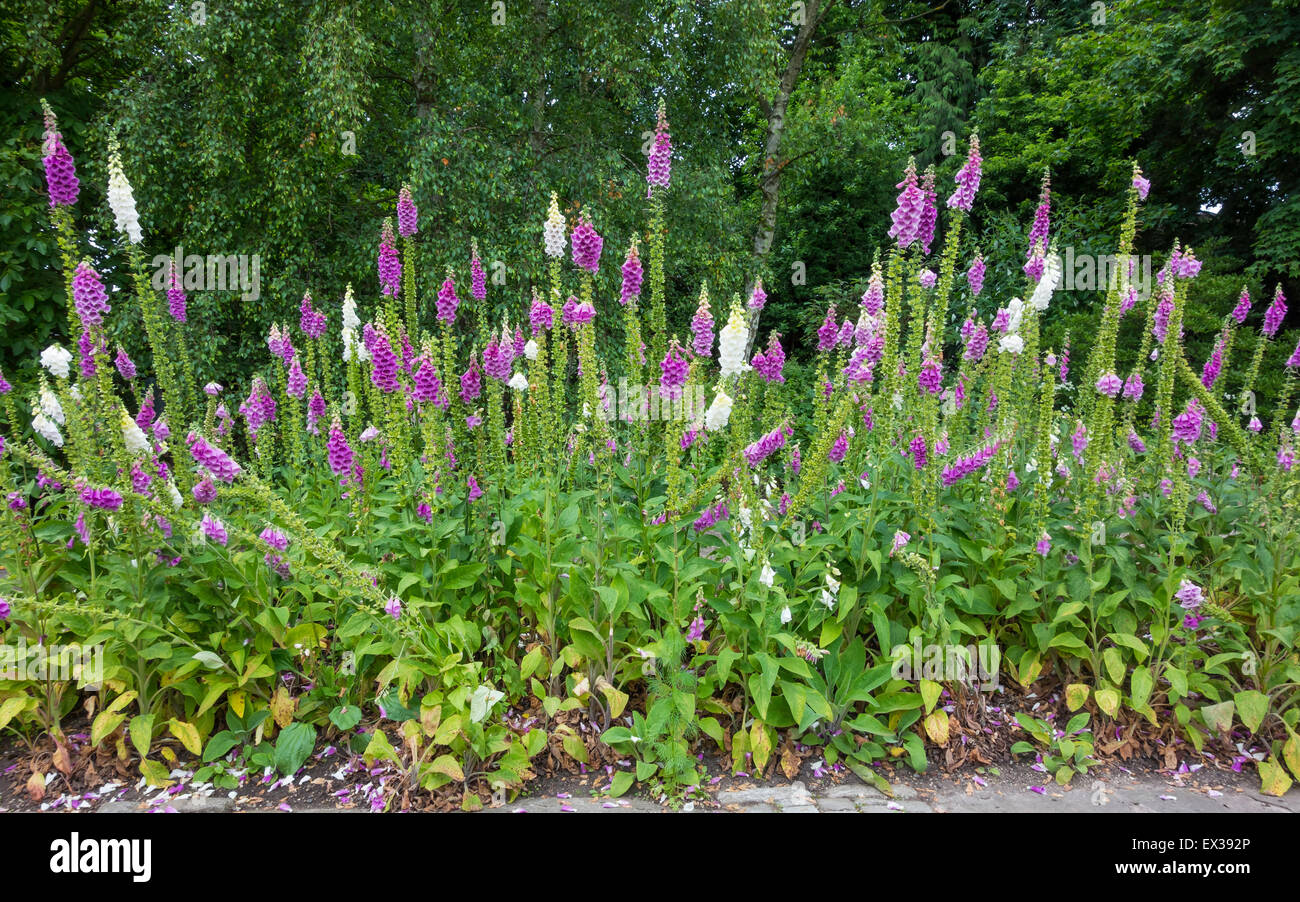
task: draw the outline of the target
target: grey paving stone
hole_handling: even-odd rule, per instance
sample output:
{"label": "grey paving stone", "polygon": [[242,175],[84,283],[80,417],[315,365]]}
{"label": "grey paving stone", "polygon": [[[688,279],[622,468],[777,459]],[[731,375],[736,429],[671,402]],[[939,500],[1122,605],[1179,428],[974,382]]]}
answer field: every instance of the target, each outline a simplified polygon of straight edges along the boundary
{"label": "grey paving stone", "polygon": [[845,798],[823,798],[816,803],[819,809],[824,812],[855,812],[858,810],[856,805],[853,800]]}
{"label": "grey paving stone", "polygon": [[818,807],[814,804],[799,805],[781,808],[781,813],[819,813]]}

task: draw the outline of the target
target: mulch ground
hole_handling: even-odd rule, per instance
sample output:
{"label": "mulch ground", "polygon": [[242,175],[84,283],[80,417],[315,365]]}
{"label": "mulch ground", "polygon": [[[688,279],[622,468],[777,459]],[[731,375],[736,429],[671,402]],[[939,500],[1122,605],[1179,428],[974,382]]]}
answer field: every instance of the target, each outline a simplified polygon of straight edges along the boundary
{"label": "mulch ground", "polygon": [[[47,736],[0,745],[0,811],[92,811],[114,802],[139,811],[164,812],[185,809],[251,811],[338,810],[367,811],[447,811],[461,809],[467,798],[486,808],[503,802],[483,780],[430,792],[409,786],[404,768],[384,761],[368,767],[362,758],[337,745],[341,737],[325,735],[313,757],[291,778],[230,768],[240,785],[233,789],[192,782],[196,764],[177,742],[165,743],[176,756],[168,788],[147,787],[133,755],[121,760],[106,741],[97,751],[88,749],[89,725],[83,717],[63,724],[67,743],[60,747]],[[1013,718],[1020,711],[1062,726],[1073,715],[1064,708],[1062,687],[1039,683],[1039,695],[1012,688],[992,695],[943,696],[938,703],[949,712],[949,740],[942,749],[927,741],[928,771],[918,775],[899,757],[877,762],[871,766],[888,782],[903,781],[923,796],[941,786],[965,781],[969,790],[1000,771],[1041,769],[1030,756],[1011,756],[1010,746],[1026,737]],[[1098,765],[1197,779],[1196,775],[1235,784],[1257,780],[1248,759],[1262,756],[1266,743],[1239,737],[1211,739],[1201,754],[1177,737],[1172,717],[1155,727],[1143,719],[1113,721],[1094,712],[1092,721]],[[530,796],[607,795],[613,775],[634,765],[598,741],[601,727],[580,710],[561,713],[551,721],[548,745],[535,759],[524,791]],[[675,803],[698,810],[718,808],[717,791],[803,781],[810,790],[859,779],[842,766],[826,766],[823,749],[783,739],[763,773],[730,774],[730,754],[724,757],[712,740],[702,736],[696,746],[703,779],[697,789]],[[509,723],[521,732],[545,718],[539,709],[509,713]],[[577,736],[589,759],[580,763],[564,748],[563,735]],[[381,721],[395,747],[401,748],[393,723]],[[1051,782],[1040,770],[1039,782]],[[645,787],[633,791],[648,798]]]}

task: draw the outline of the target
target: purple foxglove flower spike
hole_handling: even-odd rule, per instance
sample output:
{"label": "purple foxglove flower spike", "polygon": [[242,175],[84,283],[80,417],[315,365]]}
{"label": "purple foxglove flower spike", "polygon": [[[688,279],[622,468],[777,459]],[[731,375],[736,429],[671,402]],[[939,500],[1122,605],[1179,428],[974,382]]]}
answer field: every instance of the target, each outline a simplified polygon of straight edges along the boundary
{"label": "purple foxglove flower spike", "polygon": [[668,189],[670,182],[670,173],[672,148],[666,116],[666,108],[664,102],[660,100],[654,142],[648,156],[648,167],[647,178],[648,186],[647,197],[654,186]]}
{"label": "purple foxglove flower spike", "polygon": [[385,296],[396,296],[400,294],[401,272],[401,264],[395,245],[396,239],[393,232],[391,220],[386,219],[382,225],[377,263],[377,267],[382,293]]}
{"label": "purple foxglove flower spike", "polygon": [[43,161],[51,207],[58,206],[70,206],[75,204],[79,191],[79,182],[72,157],[63,143],[61,134],[57,131],[57,121],[51,108],[42,100],[45,119],[45,130],[43,146]]}
{"label": "purple foxglove flower spike", "polygon": [[168,283],[169,287],[167,292],[169,309],[169,313],[176,322],[183,323],[187,322],[187,300],[173,262],[170,266]]}
{"label": "purple foxglove flower spike", "polygon": [[918,184],[914,158],[909,160],[903,180],[895,186],[902,190],[897,199],[897,207],[891,215],[892,224],[888,236],[897,239],[899,248],[906,249],[920,237],[920,227],[924,202],[924,196]]}
{"label": "purple foxglove flower spike", "polygon": [[621,268],[622,280],[620,303],[625,306],[633,302],[640,295],[643,278],[643,269],[639,258],[636,241],[634,239],[629,248],[625,262]]}
{"label": "purple foxglove flower spike", "polygon": [[1270,338],[1274,338],[1286,315],[1287,307],[1280,283],[1276,288],[1273,300],[1265,314],[1263,328],[1264,334]]}
{"label": "purple foxglove flower spike", "polygon": [[979,150],[979,142],[977,133],[972,133],[969,142],[969,150],[967,159],[955,177],[957,188],[947,200],[946,205],[951,208],[970,212],[980,183],[982,159]]}
{"label": "purple foxglove flower spike", "polygon": [[88,262],[83,261],[76,268],[73,279],[72,292],[77,313],[85,327],[92,328],[102,325],[103,316],[112,310],[107,302],[107,295],[98,274]]}
{"label": "purple foxglove flower spike", "polygon": [[405,238],[409,238],[417,234],[418,220],[418,209],[413,201],[411,189],[405,184],[399,191],[397,207],[398,234]]}

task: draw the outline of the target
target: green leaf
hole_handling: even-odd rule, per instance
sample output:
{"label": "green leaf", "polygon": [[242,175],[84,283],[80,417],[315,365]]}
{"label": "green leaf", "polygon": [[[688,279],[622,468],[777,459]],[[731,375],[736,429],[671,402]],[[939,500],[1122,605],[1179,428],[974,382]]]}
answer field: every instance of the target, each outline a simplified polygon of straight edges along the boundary
{"label": "green leaf", "polygon": [[341,705],[334,708],[329,715],[330,722],[341,731],[345,732],[354,728],[360,721],[363,713],[359,707],[350,705]]}
{"label": "green leaf", "polygon": [[1200,710],[1205,721],[1212,729],[1225,733],[1231,729],[1236,706],[1231,699],[1217,704],[1204,706]]}
{"label": "green leaf", "polygon": [[1246,690],[1234,694],[1237,712],[1245,726],[1253,733],[1258,732],[1268,712],[1269,701],[1266,695],[1256,690]]}
{"label": "green leaf", "polygon": [[316,729],[312,725],[300,722],[295,722],[284,728],[279,735],[275,744],[274,766],[283,776],[292,776],[302,767],[314,748],[316,737]]}
{"label": "green leaf", "polygon": [[626,793],[634,784],[635,781],[632,773],[627,771],[619,771],[614,774],[609,793],[613,797],[619,797]]}
{"label": "green leaf", "polygon": [[221,731],[210,738],[203,752],[202,759],[206,762],[211,762],[223,757],[232,749],[239,745],[240,737],[236,734],[229,731]]}
{"label": "green leaf", "polygon": [[1138,666],[1133,669],[1130,679],[1130,694],[1132,703],[1135,708],[1144,706],[1148,700],[1153,686],[1153,678],[1148,668],[1144,666]]}
{"label": "green leaf", "polygon": [[155,717],[154,713],[146,715],[138,715],[132,719],[129,728],[129,732],[133,747],[142,758],[147,756],[152,738],[152,734]]}

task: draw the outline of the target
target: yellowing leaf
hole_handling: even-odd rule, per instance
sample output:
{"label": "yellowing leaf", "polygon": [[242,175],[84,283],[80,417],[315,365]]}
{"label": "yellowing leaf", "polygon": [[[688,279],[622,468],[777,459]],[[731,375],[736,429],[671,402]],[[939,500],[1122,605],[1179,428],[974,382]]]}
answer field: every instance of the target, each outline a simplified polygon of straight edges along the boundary
{"label": "yellowing leaf", "polygon": [[149,786],[157,788],[163,788],[171,786],[173,781],[169,779],[169,773],[167,768],[159,762],[146,759],[140,762],[140,771]]}
{"label": "yellowing leaf", "polygon": [[284,728],[292,722],[294,711],[296,707],[296,700],[291,697],[286,687],[280,685],[273,694],[270,704],[272,718],[279,727]]}
{"label": "yellowing leaf", "polygon": [[1120,700],[1119,693],[1113,689],[1108,688],[1097,690],[1094,695],[1096,701],[1101,710],[1109,716],[1113,718],[1118,711]]}
{"label": "yellowing leaf", "polygon": [[1075,712],[1082,706],[1087,699],[1091,691],[1090,687],[1085,684],[1076,683],[1067,685],[1066,690],[1066,699],[1067,707],[1070,712]]}
{"label": "yellowing leaf", "polygon": [[463,782],[465,778],[461,765],[451,754],[444,754],[433,761],[430,766],[433,771],[444,774],[457,782]]}
{"label": "yellowing leaf", "polygon": [[202,751],[202,742],[198,730],[191,724],[174,718],[168,722],[169,731],[178,739],[191,754],[200,755]]}
{"label": "yellowing leaf", "polygon": [[942,688],[939,683],[923,678],[920,682],[920,691],[925,707],[927,713],[933,710],[934,706],[941,694]]}
{"label": "yellowing leaf", "polygon": [[622,714],[629,700],[629,696],[616,688],[602,676],[597,681],[597,688],[603,695],[609,706],[611,718],[617,718]]}
{"label": "yellowing leaf", "polygon": [[949,738],[949,720],[946,712],[941,709],[932,712],[925,718],[924,723],[925,732],[933,742],[941,746],[945,746]]}
{"label": "yellowing leaf", "polygon": [[1261,790],[1264,794],[1279,797],[1284,795],[1291,785],[1292,781],[1275,757],[1263,762],[1260,762],[1258,766],[1261,779]]}
{"label": "yellowing leaf", "polygon": [[771,757],[773,747],[771,738],[765,725],[760,721],[756,720],[750,732],[750,748],[757,773],[762,773]]}
{"label": "yellowing leaf", "polygon": [[98,714],[92,723],[91,736],[91,747],[98,747],[103,740],[114,732],[126,718],[126,713],[115,713],[110,709],[105,709]]}

